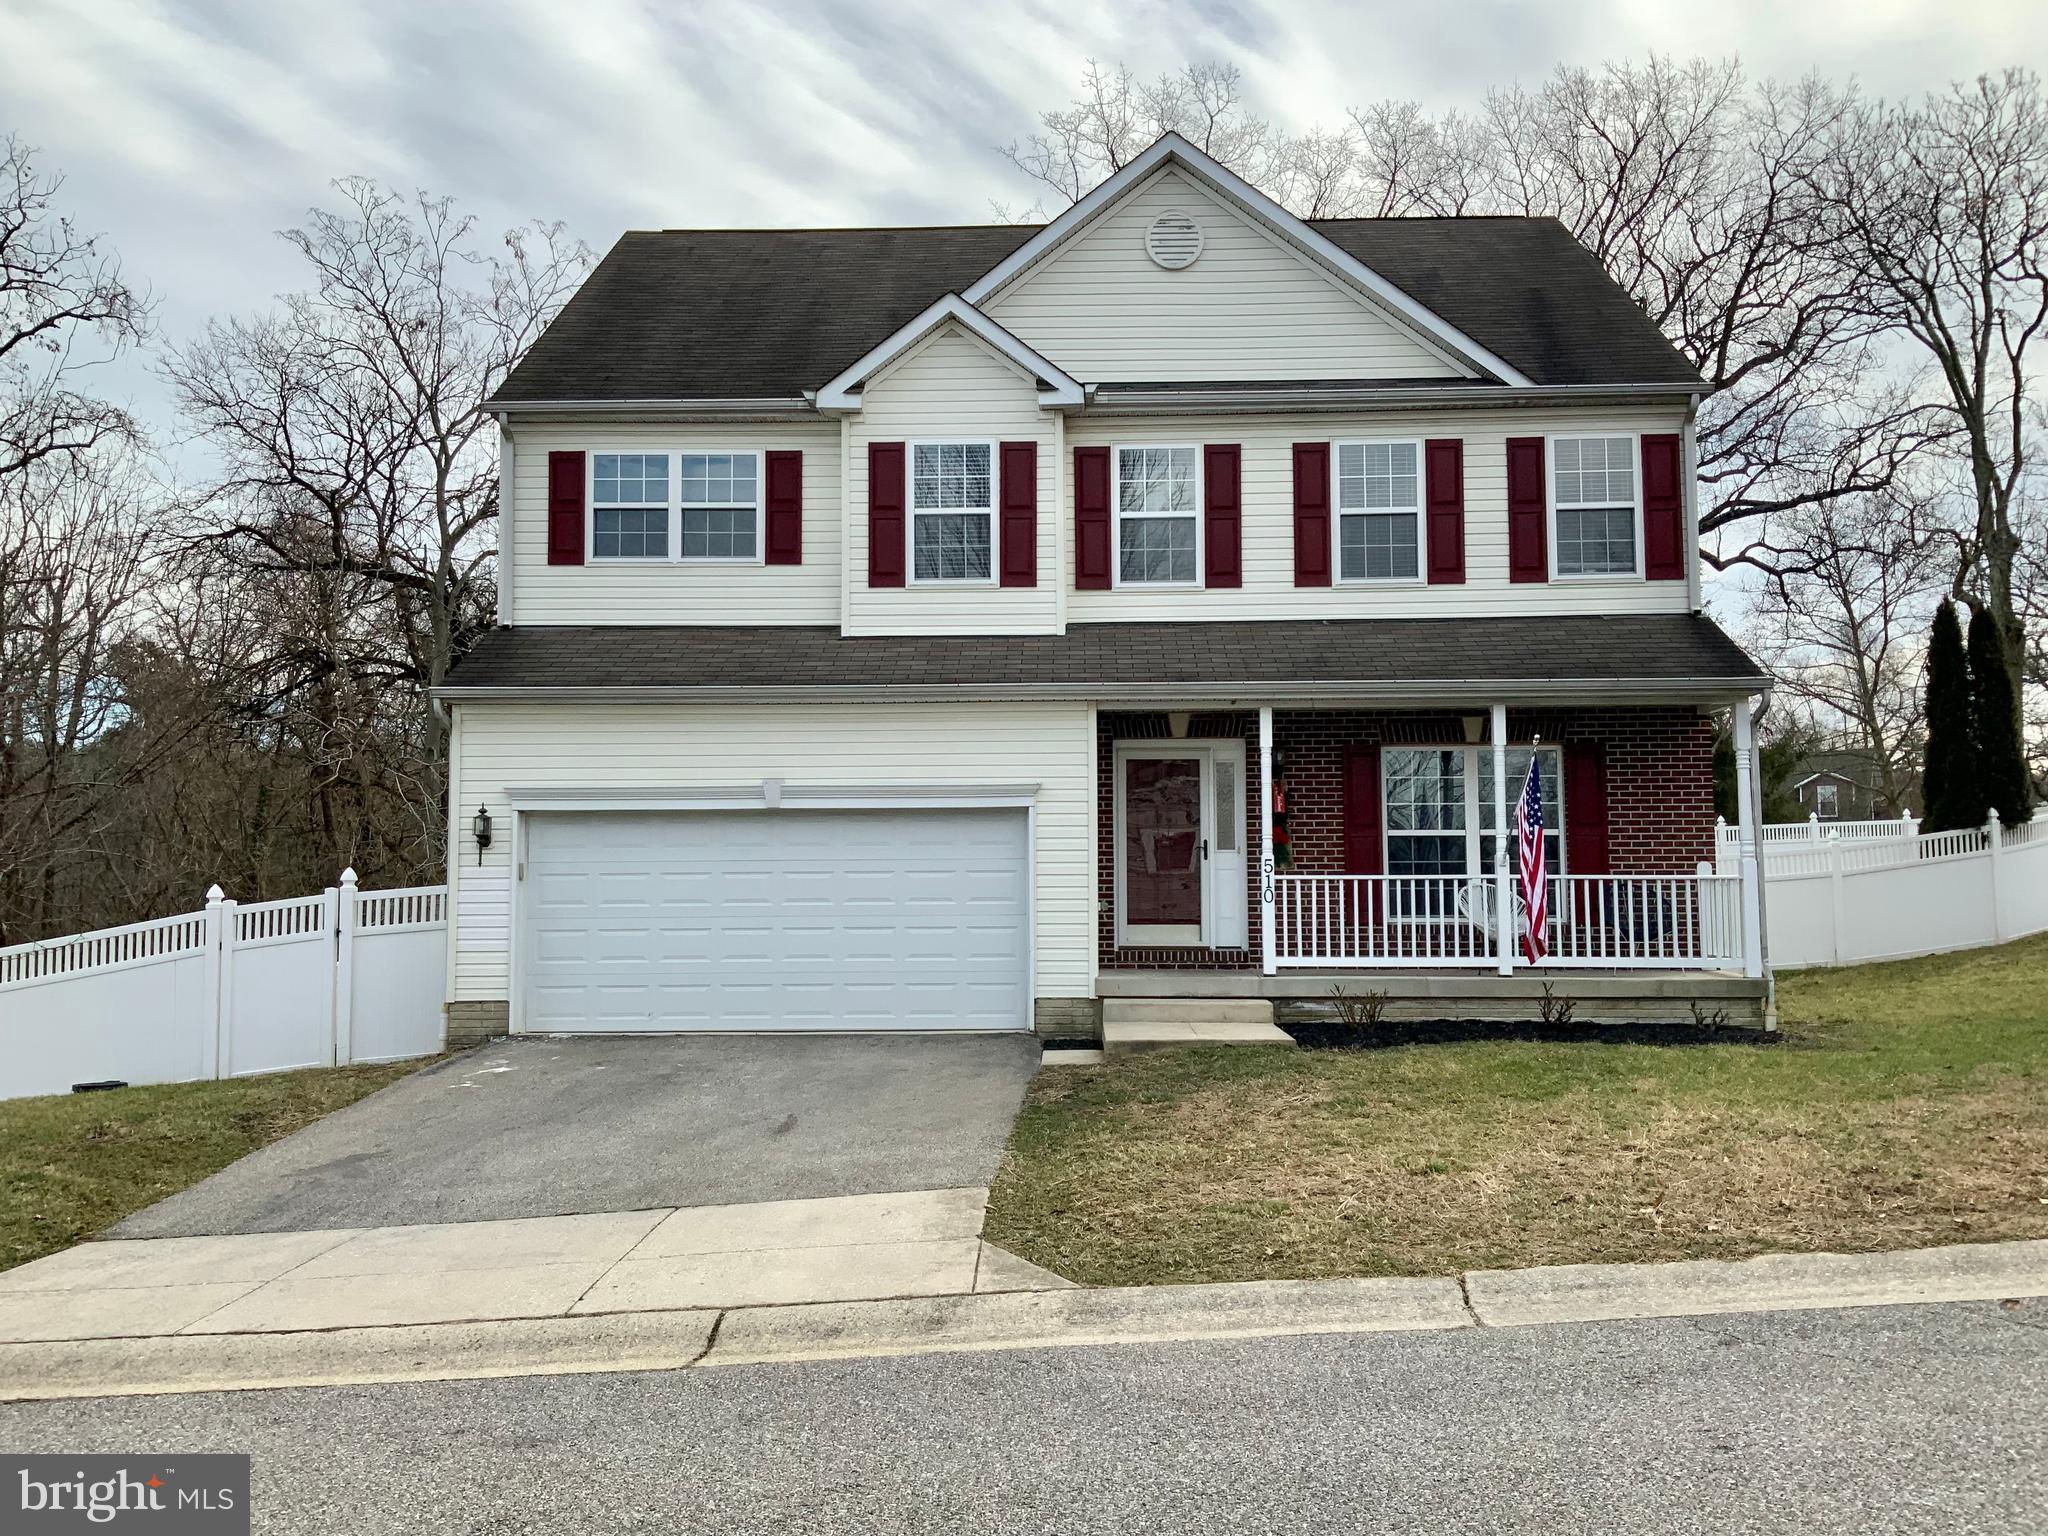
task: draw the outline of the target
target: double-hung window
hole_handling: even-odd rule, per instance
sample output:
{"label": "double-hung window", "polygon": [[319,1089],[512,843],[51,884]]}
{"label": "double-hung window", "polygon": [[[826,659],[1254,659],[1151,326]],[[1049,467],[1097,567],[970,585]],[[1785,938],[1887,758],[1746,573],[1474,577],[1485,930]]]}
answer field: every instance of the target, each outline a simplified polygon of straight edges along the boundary
{"label": "double-hung window", "polygon": [[[1415,915],[1452,910],[1456,886],[1474,875],[1490,875],[1494,868],[1494,817],[1493,748],[1486,746],[1388,747],[1382,753],[1385,868],[1390,876],[1441,877],[1445,885],[1434,893],[1420,884],[1401,897]],[[1552,876],[1563,874],[1563,809],[1561,797],[1561,752],[1556,747],[1509,747],[1506,762],[1510,817],[1528,773],[1532,751],[1537,755],[1544,805],[1546,867]]]}
{"label": "double-hung window", "polygon": [[911,445],[913,581],[920,582],[988,582],[992,575],[993,516],[994,504],[993,444],[988,442],[922,442]]}
{"label": "double-hung window", "polygon": [[1421,505],[1420,443],[1414,441],[1348,442],[1337,444],[1337,530],[1339,578],[1345,581],[1411,581],[1419,578]]}
{"label": "double-hung window", "polygon": [[593,559],[669,559],[669,459],[667,454],[597,454],[592,455],[592,531],[591,554]]}
{"label": "double-hung window", "polygon": [[759,554],[759,463],[753,453],[685,453],[680,454],[681,554],[683,559],[749,561]]}
{"label": "double-hung window", "polygon": [[1815,783],[1816,815],[1823,820],[1839,819],[1839,801],[1838,786],[1833,783],[1821,781]]}
{"label": "double-hung window", "polygon": [[1200,565],[1198,450],[1192,446],[1120,446],[1116,451],[1116,508],[1119,585],[1192,585],[1197,582]]}
{"label": "double-hung window", "polygon": [[1638,574],[1640,508],[1636,470],[1637,440],[1632,436],[1560,437],[1552,440],[1552,462],[1556,573],[1561,576]]}

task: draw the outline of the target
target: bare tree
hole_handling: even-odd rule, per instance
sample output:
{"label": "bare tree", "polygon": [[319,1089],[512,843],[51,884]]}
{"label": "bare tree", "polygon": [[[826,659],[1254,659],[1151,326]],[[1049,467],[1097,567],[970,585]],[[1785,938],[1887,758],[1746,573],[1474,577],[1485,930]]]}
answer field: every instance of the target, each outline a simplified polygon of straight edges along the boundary
{"label": "bare tree", "polygon": [[147,306],[122,278],[118,261],[55,209],[62,178],[37,172],[31,148],[11,135],[0,140],[0,483],[48,457],[80,457],[110,439],[134,439],[137,429],[126,412],[77,388],[81,371],[142,337]]}
{"label": "bare tree", "polygon": [[2029,659],[2015,578],[2022,557],[2016,502],[2040,425],[2029,354],[2048,322],[2048,113],[2035,75],[2010,69],[1913,104],[1862,103],[1835,127],[1809,181],[1828,222],[1829,245],[1873,315],[1909,340],[1931,366],[1931,397],[1966,459],[1972,507],[1954,584],[1955,595],[1993,619],[2018,695]]}
{"label": "bare tree", "polygon": [[420,195],[408,201],[361,178],[337,182],[342,208],[313,211],[308,226],[284,234],[309,267],[313,284],[269,316],[212,323],[202,340],[173,352],[164,364],[181,403],[228,468],[209,495],[201,535],[249,570],[320,582],[315,607],[380,610],[388,622],[323,635],[318,624],[302,638],[320,656],[319,675],[403,689],[422,716],[427,763],[437,767],[444,743],[422,700],[490,615],[493,549],[488,532],[498,509],[497,460],[484,402],[565,300],[589,264],[590,253],[556,226],[536,225],[507,234],[499,254],[477,250],[474,223],[447,200]]}
{"label": "bare tree", "polygon": [[1946,561],[1937,557],[1939,536],[1929,532],[1924,506],[1899,495],[1842,500],[1801,510],[1781,520],[1766,562],[1773,573],[1755,603],[1750,639],[1792,699],[1803,703],[1834,735],[1868,754],[1877,792],[1894,808],[1908,805],[1924,736],[1922,680],[1927,619],[1946,584]]}
{"label": "bare tree", "polygon": [[45,931],[70,912],[71,881],[92,847],[98,817],[107,803],[149,767],[149,758],[116,739],[125,714],[116,661],[138,629],[146,574],[145,484],[132,456],[82,452],[49,454],[0,482],[0,945]]}

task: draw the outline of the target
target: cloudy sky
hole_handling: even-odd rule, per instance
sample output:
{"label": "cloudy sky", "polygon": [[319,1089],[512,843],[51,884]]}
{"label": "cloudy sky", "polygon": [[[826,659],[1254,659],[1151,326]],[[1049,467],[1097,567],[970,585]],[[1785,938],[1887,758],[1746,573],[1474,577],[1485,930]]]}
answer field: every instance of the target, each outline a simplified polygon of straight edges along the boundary
{"label": "cloudy sky", "polygon": [[[493,230],[534,217],[562,220],[599,250],[630,227],[974,221],[995,199],[1027,205],[1033,195],[993,148],[1030,131],[1038,111],[1065,101],[1086,58],[1124,61],[1145,74],[1219,57],[1239,64],[1258,108],[1293,127],[1339,120],[1347,105],[1392,95],[1438,107],[1469,103],[1489,84],[1537,80],[1556,64],[1660,52],[1739,54],[1756,74],[1852,73],[1880,93],[1915,91],[2006,64],[2048,65],[2048,6],[2036,0],[1719,0],[1712,5],[1596,0],[1470,0],[1458,7],[1331,0],[1167,0],[1086,6],[1041,0],[784,0],[648,3],[614,0],[496,0],[490,6],[411,0],[0,0],[0,132],[16,131],[68,176],[63,202],[85,229],[104,233],[152,294],[165,336],[187,336],[211,314],[259,309],[298,276],[274,232],[299,220],[334,177],[355,172],[455,196]],[[115,390],[160,420],[162,392],[130,365]]]}

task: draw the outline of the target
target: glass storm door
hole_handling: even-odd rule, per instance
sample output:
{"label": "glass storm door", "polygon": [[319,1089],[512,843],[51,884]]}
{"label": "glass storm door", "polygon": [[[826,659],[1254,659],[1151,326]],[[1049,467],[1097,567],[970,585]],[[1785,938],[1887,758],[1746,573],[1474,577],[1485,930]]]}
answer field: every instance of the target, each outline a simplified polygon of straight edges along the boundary
{"label": "glass storm door", "polygon": [[1132,945],[1241,946],[1245,943],[1245,861],[1243,835],[1244,748],[1239,742],[1178,742],[1123,747],[1117,761],[1118,942]]}
{"label": "glass storm door", "polygon": [[1127,928],[1154,930],[1146,936],[1158,941],[1199,942],[1203,910],[1202,784],[1204,763],[1200,755],[1183,757],[1130,757],[1124,762],[1124,829],[1125,921]]}

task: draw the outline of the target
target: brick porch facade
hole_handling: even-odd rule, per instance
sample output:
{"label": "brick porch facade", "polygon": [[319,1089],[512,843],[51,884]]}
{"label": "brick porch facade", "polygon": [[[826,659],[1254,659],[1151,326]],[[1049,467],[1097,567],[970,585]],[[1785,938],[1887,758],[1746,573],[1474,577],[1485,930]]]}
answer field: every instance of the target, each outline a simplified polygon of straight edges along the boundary
{"label": "brick porch facade", "polygon": [[[1509,711],[1508,730],[1512,742],[1598,743],[1604,756],[1609,870],[1616,874],[1688,873],[1714,856],[1713,720],[1693,706],[1644,706]],[[1115,922],[1114,745],[1120,741],[1171,739],[1167,713],[1103,711],[1098,717],[1098,961],[1102,970],[1257,971],[1260,967],[1262,908],[1258,896],[1261,817],[1257,712],[1194,713],[1185,734],[1192,740],[1235,738],[1246,741],[1245,812],[1249,929],[1246,949],[1118,947]],[[1463,712],[1275,711],[1274,742],[1287,794],[1294,874],[1345,872],[1344,774],[1346,749],[1358,744],[1458,744],[1466,741]]]}

